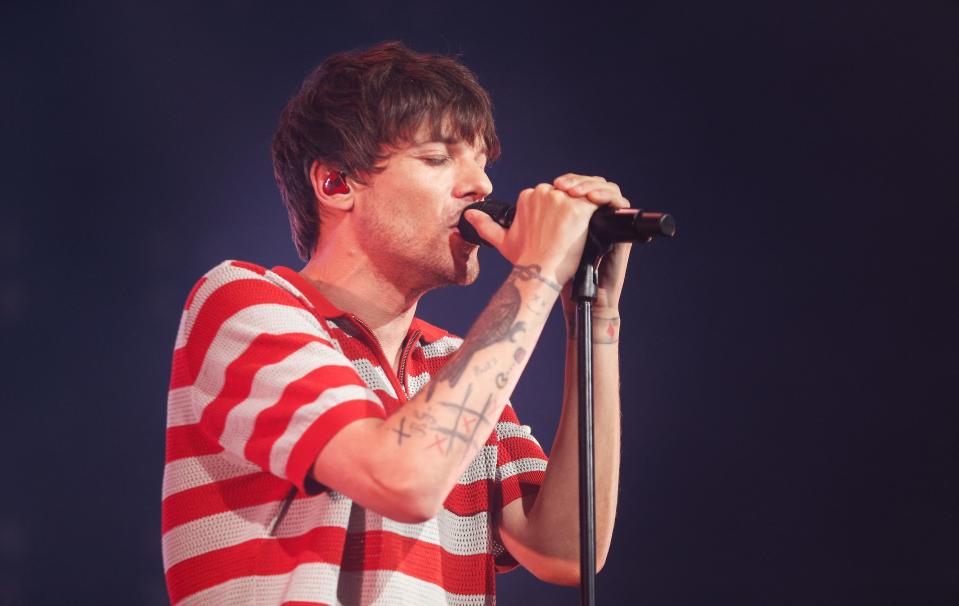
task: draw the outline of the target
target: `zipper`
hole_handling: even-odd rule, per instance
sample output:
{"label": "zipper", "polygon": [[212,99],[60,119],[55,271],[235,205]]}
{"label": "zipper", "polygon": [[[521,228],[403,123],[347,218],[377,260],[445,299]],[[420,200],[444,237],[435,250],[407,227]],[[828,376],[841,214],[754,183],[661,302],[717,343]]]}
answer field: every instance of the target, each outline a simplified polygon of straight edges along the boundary
{"label": "zipper", "polygon": [[281,506],[268,532],[269,536],[275,536],[278,527],[285,517],[288,512],[290,506],[297,493],[297,489],[294,485],[290,490],[287,496]]}
{"label": "zipper", "polygon": [[347,314],[349,319],[366,334],[372,344],[380,365],[394,389],[398,399],[402,403],[408,401],[405,386],[405,378],[401,384],[400,377],[404,377],[406,361],[414,344],[419,339],[420,331],[416,330],[408,337],[402,352],[398,373],[394,373],[391,364],[386,358],[381,346],[373,331],[361,320],[354,314]]}
{"label": "zipper", "polygon": [[402,352],[398,372],[398,379],[403,389],[404,396],[408,398],[408,394],[406,391],[406,386],[405,369],[407,360],[412,351],[414,345],[419,339],[421,335],[421,331],[415,329],[409,336]]}

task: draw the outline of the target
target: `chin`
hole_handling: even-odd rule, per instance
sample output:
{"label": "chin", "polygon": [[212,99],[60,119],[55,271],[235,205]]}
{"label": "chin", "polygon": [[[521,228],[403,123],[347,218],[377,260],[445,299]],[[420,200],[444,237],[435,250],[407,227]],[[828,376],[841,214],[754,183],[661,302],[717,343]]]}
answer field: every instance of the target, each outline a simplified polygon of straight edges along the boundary
{"label": "chin", "polygon": [[451,249],[453,265],[453,273],[451,283],[464,286],[474,283],[477,279],[479,274],[480,268],[478,256],[478,246],[467,243],[457,236],[454,237],[459,241],[453,241]]}
{"label": "chin", "polygon": [[458,285],[465,286],[473,283],[478,279],[480,268],[478,258],[474,250],[466,259],[461,262],[457,258],[454,266],[455,274],[453,282]]}

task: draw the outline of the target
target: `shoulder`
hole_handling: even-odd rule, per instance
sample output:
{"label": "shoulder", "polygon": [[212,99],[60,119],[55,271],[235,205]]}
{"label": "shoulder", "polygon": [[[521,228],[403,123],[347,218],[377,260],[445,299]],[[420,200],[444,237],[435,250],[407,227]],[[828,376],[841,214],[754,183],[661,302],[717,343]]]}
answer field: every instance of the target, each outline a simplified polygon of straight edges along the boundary
{"label": "shoulder", "polygon": [[198,329],[205,337],[201,342],[206,342],[228,323],[234,324],[239,328],[253,329],[257,325],[262,324],[275,331],[284,326],[298,326],[311,332],[325,333],[315,309],[305,295],[287,280],[275,272],[254,264],[241,261],[227,260],[212,268],[195,283],[186,300],[177,337],[177,347],[196,340],[191,338]]}
{"label": "shoulder", "polygon": [[277,273],[255,264],[236,260],[226,260],[217,265],[204,274],[194,285],[185,303],[185,311],[197,312],[213,294],[219,299],[226,299],[240,303],[255,304],[257,301],[294,304],[309,308],[313,307],[304,294],[287,280]]}

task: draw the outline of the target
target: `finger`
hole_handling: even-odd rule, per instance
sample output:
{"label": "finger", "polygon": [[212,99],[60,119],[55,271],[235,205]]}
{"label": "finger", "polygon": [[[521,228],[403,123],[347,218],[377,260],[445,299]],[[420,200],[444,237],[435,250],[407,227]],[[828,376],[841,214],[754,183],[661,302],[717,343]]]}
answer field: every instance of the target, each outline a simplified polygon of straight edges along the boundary
{"label": "finger", "polygon": [[584,183],[596,182],[597,183],[604,183],[607,181],[603,177],[595,176],[588,176],[572,173],[568,173],[555,179],[553,184],[556,188],[567,192],[576,187]]}
{"label": "finger", "polygon": [[464,217],[474,228],[481,237],[499,250],[505,237],[506,230],[492,219],[489,215],[481,211],[474,209],[465,210]]}
{"label": "finger", "polygon": [[606,189],[621,194],[619,187],[616,183],[600,180],[593,178],[588,178],[583,180],[566,190],[570,195],[577,196],[582,196],[591,191],[598,189]]}
{"label": "finger", "polygon": [[584,197],[596,204],[603,205],[608,204],[618,208],[625,208],[629,207],[629,202],[621,193],[617,185],[613,183],[605,182],[590,182],[581,184],[566,193],[571,196],[578,197]]}
{"label": "finger", "polygon": [[559,189],[565,189],[574,185],[583,179],[584,176],[573,173],[567,173],[554,179],[553,186]]}
{"label": "finger", "polygon": [[602,190],[598,189],[588,193],[585,197],[592,202],[601,205],[609,205],[615,208],[630,208],[630,201],[617,192],[611,192],[607,190]]}

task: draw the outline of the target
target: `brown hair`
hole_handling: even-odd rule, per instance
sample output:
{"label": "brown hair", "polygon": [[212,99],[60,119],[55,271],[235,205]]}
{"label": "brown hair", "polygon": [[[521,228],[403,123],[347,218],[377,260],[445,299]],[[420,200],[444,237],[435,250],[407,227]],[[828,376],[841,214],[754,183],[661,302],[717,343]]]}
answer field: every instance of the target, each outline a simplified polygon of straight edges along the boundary
{"label": "brown hair", "polygon": [[449,138],[470,142],[481,141],[491,162],[499,155],[500,145],[494,129],[491,100],[470,70],[451,57],[417,53],[399,42],[385,42],[366,50],[340,53],[330,56],[307,77],[298,93],[288,102],[281,115],[272,146],[275,178],[289,215],[294,243],[300,258],[308,260],[318,240],[320,220],[309,173],[314,160],[347,173],[355,180],[363,183],[364,176],[376,172],[376,164],[387,156],[383,147],[410,142],[421,125],[426,125],[437,140]]}

